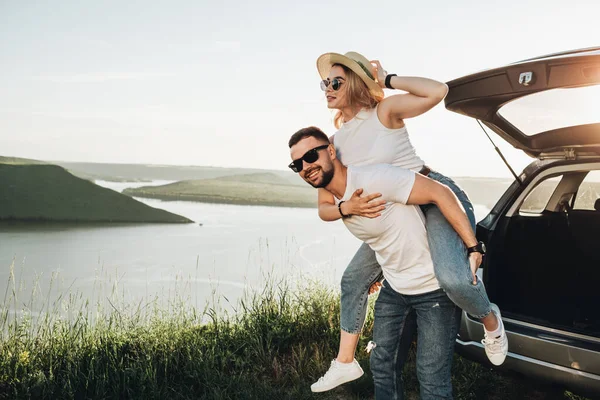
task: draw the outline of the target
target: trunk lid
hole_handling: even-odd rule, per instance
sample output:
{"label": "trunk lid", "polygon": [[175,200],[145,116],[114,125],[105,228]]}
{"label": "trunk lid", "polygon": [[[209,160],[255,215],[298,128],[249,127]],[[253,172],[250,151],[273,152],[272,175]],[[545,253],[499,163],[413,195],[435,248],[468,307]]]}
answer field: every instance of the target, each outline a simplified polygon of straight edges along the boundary
{"label": "trunk lid", "polygon": [[539,158],[559,158],[572,159],[600,155],[600,47],[553,54],[523,61],[498,68],[480,72],[447,82],[450,89],[445,101],[446,109],[481,120],[484,124],[515,147],[524,151],[531,156]]}

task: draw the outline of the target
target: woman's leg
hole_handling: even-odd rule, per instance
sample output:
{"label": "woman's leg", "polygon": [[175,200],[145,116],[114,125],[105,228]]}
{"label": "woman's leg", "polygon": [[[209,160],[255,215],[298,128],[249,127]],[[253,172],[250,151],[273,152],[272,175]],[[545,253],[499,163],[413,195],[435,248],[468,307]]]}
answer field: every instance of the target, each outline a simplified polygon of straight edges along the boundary
{"label": "woman's leg", "polygon": [[[428,240],[436,277],[442,288],[454,303],[475,318],[480,320],[484,326],[486,335],[486,342],[490,343],[486,348],[486,353],[495,366],[502,363],[506,354],[505,350],[499,352],[495,350],[495,342],[501,343],[503,349],[507,349],[507,341],[501,320],[497,317],[499,310],[492,312],[492,307],[482,282],[478,279],[476,284],[472,283],[473,279],[464,243],[436,206],[432,205],[421,206],[425,214]],[[460,189],[452,180],[436,172],[431,172],[429,177],[451,188],[463,206],[474,231],[476,224],[473,207],[465,192]]]}
{"label": "woman's leg", "polygon": [[381,280],[382,276],[381,268],[376,259],[375,253],[367,244],[363,243],[344,272],[341,282],[340,343],[337,356],[326,373],[310,387],[313,392],[321,392],[333,389],[341,384],[354,380],[363,375],[363,370],[354,358],[355,353],[361,331],[365,322],[369,287],[375,282]]}
{"label": "woman's leg", "polygon": [[[360,334],[364,324],[366,315],[369,287],[383,278],[381,268],[376,259],[375,253],[368,245],[363,243],[344,272],[341,283],[340,342],[337,356],[324,376],[311,386],[311,391],[320,392],[332,389],[346,382],[356,379],[362,375],[362,370],[354,358]],[[399,355],[400,359],[406,359],[413,335],[416,330],[415,322],[416,316],[412,312],[407,319],[405,333],[400,341]]]}
{"label": "woman's leg", "polygon": [[344,363],[350,362],[353,360],[360,333],[363,327],[366,315],[368,296],[368,289],[373,283],[382,280],[382,270],[376,258],[375,252],[364,242],[360,247],[344,272],[341,281],[341,299],[340,322],[341,331],[340,344],[337,360]]}
{"label": "woman's leg", "polygon": [[[450,299],[457,305],[469,314],[478,319],[482,319],[490,314],[492,310],[485,288],[480,280],[474,285],[465,245],[462,240],[437,207],[433,205],[427,205],[422,207],[426,217],[426,225],[429,245],[436,277]],[[451,188],[454,192],[463,206],[474,230],[476,223],[472,204],[465,193],[450,179],[436,172],[431,172],[429,177]]]}

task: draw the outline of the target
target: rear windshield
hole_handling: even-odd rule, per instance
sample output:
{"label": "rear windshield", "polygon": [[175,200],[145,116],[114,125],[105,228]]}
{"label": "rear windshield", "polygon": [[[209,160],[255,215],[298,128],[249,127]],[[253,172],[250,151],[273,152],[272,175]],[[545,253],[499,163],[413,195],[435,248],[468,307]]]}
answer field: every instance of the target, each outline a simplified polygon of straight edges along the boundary
{"label": "rear windshield", "polygon": [[572,126],[594,123],[600,123],[600,85],[586,87],[554,89],[534,94],[517,99],[501,107],[498,112],[503,118],[507,120],[528,137],[545,131]]}

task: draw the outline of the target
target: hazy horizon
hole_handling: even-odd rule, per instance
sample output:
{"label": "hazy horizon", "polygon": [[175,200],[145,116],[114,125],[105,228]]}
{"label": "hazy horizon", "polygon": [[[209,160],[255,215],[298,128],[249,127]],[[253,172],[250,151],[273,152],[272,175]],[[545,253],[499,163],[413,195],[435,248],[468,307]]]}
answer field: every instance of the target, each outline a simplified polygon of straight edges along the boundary
{"label": "hazy horizon", "polygon": [[[30,159],[30,160],[47,162],[54,164],[84,164],[107,165],[119,165],[142,166],[160,167],[189,168],[204,168],[229,169],[242,169],[264,171],[289,172],[290,176],[294,176],[294,173],[287,169],[272,169],[266,168],[244,167],[219,166],[211,165],[177,164],[160,164],[148,163],[114,162],[115,163],[107,162],[83,161],[59,160],[50,160]],[[453,177],[466,178],[492,179],[513,180],[512,175],[508,176],[460,176],[456,175]],[[13,157],[0,154],[0,158],[5,157]]]}

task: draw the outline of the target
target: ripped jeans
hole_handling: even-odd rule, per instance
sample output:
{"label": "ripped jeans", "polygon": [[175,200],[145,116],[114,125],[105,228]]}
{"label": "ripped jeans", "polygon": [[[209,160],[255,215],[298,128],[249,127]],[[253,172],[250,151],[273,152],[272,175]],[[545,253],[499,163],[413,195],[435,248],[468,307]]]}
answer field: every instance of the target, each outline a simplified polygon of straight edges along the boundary
{"label": "ripped jeans", "polygon": [[402,372],[405,359],[402,341],[410,324],[410,313],[416,313],[417,339],[417,351],[416,362],[417,376],[420,387],[420,396],[421,400],[438,399],[452,399],[451,371],[454,349],[454,345],[460,319],[460,310],[441,289],[419,295],[403,295],[388,287],[383,287],[375,304],[375,315],[373,335],[374,346],[369,359],[374,382],[376,399],[403,399]]}
{"label": "ripped jeans", "polygon": [[[479,319],[488,315],[491,311],[490,302],[482,282],[478,280],[476,285],[472,285],[472,276],[465,246],[462,240],[445,218],[437,206],[430,204],[420,206],[425,215],[428,240],[436,277],[440,285],[452,302],[475,318]],[[341,305],[340,326],[343,331],[353,334],[357,334],[361,332],[365,320],[369,287],[374,283],[382,279],[382,270],[376,259],[375,252],[364,242],[360,247],[343,274],[341,282]],[[476,224],[473,207],[465,192],[450,179],[436,172],[432,172],[427,176],[451,188],[463,206],[474,230]]]}

